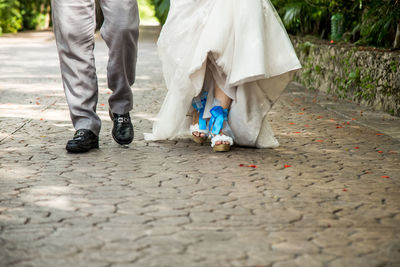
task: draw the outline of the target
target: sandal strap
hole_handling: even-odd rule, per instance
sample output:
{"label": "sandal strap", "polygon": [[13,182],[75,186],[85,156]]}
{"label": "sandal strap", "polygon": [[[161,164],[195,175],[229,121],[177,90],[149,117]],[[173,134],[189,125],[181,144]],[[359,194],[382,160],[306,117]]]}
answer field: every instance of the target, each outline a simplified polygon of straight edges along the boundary
{"label": "sandal strap", "polygon": [[217,135],[220,133],[223,128],[224,124],[224,121],[227,121],[228,117],[228,109],[224,109],[220,106],[215,106],[210,110],[211,116],[210,122],[209,125],[209,132],[210,130],[212,134]]}
{"label": "sandal strap", "polygon": [[192,104],[193,108],[199,112],[199,128],[198,132],[207,130],[207,121],[203,118],[206,104],[207,100],[208,92],[206,91],[205,90],[201,96],[202,97],[197,97],[192,100]]}
{"label": "sandal strap", "polygon": [[230,142],[228,143],[232,146],[234,143],[232,138],[226,135],[216,135],[212,137],[211,142],[211,147],[214,147],[216,144],[216,142]]}

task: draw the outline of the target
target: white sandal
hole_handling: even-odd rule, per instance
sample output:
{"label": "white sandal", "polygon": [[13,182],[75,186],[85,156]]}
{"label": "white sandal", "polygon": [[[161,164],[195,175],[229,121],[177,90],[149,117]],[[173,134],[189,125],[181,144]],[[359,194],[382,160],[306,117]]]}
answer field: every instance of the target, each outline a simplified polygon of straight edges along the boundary
{"label": "white sandal", "polygon": [[[207,141],[209,133],[208,129],[207,128],[207,122],[203,117],[208,93],[206,90],[200,97],[193,98],[192,105],[195,110],[193,114],[193,121],[195,117],[195,115],[198,115],[198,123],[194,124],[193,123],[190,127],[190,131],[192,136],[192,138],[196,143],[201,144]],[[199,135],[199,136],[195,135],[196,132],[200,134],[202,133],[204,134],[203,136]]]}
{"label": "white sandal", "polygon": [[[229,152],[234,143],[233,138],[232,139],[233,134],[227,122],[228,118],[228,109],[224,109],[220,106],[215,106],[210,110],[211,116],[209,127],[212,137],[211,142],[211,146],[214,152]],[[231,136],[226,135],[225,133],[230,133]],[[217,142],[221,142],[220,144],[216,144]],[[224,125],[225,122],[225,127]]]}

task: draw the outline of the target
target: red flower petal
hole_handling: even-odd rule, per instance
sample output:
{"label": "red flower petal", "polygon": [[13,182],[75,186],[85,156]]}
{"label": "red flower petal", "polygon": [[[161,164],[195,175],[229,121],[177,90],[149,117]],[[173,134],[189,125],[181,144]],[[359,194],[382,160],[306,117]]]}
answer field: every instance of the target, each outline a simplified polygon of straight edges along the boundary
{"label": "red flower petal", "polygon": [[338,126],[335,128],[344,128],[342,126]]}
{"label": "red flower petal", "polygon": [[354,149],[359,149],[359,147],[354,147]]}
{"label": "red flower petal", "polygon": [[385,179],[391,178],[388,176],[380,176]]}
{"label": "red flower petal", "polygon": [[316,140],[316,142],[323,142],[325,140]]}
{"label": "red flower petal", "polygon": [[344,187],[342,191],[345,192],[347,192],[349,190],[345,188]]}
{"label": "red flower petal", "polygon": [[288,168],[292,166],[291,165],[284,165],[284,168]]}

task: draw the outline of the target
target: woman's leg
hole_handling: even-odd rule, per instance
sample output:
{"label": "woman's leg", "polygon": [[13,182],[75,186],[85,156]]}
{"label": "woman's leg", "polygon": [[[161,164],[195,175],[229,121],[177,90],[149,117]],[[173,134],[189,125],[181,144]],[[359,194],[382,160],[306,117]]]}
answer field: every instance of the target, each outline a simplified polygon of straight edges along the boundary
{"label": "woman's leg", "polygon": [[[231,105],[232,101],[232,99],[225,94],[223,90],[219,87],[217,83],[214,80],[214,96],[220,103],[223,109],[229,109]],[[225,144],[229,144],[229,142],[222,142],[218,141],[217,140],[216,145]],[[221,135],[223,134],[221,130]]]}
{"label": "woman's leg", "polygon": [[214,89],[215,87],[214,93],[214,97],[219,100],[223,109],[229,109],[232,101],[232,99],[227,96],[223,91],[217,84],[214,80]]}

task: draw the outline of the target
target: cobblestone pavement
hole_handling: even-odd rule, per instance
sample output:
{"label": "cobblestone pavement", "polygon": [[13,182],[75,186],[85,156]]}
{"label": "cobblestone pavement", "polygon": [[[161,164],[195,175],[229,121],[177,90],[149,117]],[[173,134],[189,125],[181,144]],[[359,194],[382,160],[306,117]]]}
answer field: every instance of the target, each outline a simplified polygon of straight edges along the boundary
{"label": "cobblestone pavement", "polygon": [[143,141],[143,132],[150,132],[151,122],[166,94],[154,41],[141,40],[137,82],[133,88],[136,102],[132,113],[136,129],[135,141],[128,147],[120,147],[110,138],[111,122],[107,115],[106,63],[107,49],[102,41],[97,42],[96,52],[100,90],[99,113],[103,120],[100,149],[81,155],[67,154],[64,149],[66,142],[73,134],[62,89],[56,51],[51,32],[43,32],[0,38],[0,266],[275,266],[400,266],[400,142],[387,135],[358,124],[359,113],[354,115],[354,120],[345,118],[320,106],[318,98],[294,84],[282,96],[270,114],[272,126],[281,144],[279,148],[261,150],[235,147],[229,154],[213,154],[209,146],[199,146],[188,140],[148,143]]}

